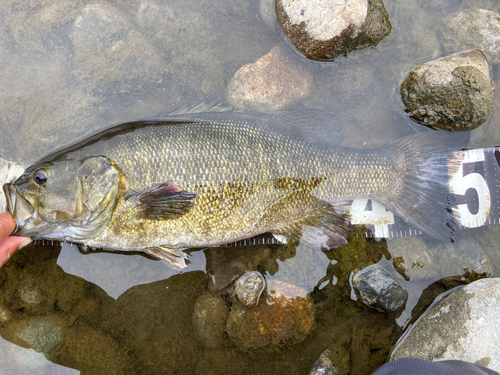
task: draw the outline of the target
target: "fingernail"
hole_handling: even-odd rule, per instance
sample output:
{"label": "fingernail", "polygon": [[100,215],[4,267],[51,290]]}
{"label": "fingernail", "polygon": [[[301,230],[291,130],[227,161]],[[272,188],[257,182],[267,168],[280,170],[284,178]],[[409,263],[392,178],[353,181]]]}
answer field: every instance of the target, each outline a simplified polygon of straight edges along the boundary
{"label": "fingernail", "polygon": [[18,250],[26,246],[32,242],[32,239],[28,237],[26,237],[20,244],[18,247]]}

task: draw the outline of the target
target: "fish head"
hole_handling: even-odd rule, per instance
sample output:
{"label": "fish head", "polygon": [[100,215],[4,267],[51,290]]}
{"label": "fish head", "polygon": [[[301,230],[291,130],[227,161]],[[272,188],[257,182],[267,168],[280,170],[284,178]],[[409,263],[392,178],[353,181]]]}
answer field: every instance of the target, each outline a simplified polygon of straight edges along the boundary
{"label": "fish head", "polygon": [[4,185],[4,190],[8,207],[17,225],[14,235],[61,240],[80,240],[91,237],[111,218],[120,190],[120,179],[121,173],[114,163],[104,156],[96,156],[78,160],[62,160],[41,162],[28,168],[23,175],[11,183]]}

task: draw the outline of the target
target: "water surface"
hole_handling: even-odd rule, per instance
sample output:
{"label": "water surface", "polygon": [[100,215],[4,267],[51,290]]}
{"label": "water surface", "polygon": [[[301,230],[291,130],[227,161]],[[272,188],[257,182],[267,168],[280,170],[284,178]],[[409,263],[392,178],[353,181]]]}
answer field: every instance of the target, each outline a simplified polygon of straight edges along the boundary
{"label": "water surface", "polygon": [[[495,250],[500,238],[498,225],[464,231],[457,247],[422,236],[383,241],[366,240],[361,233],[354,233],[349,246],[328,253],[300,245],[296,248],[277,245],[192,251],[190,266],[181,273],[140,255],[85,253],[68,244],[32,245],[15,255],[0,272],[1,299],[0,352],[2,373],[33,374],[218,373],[305,374],[324,349],[335,349],[339,367],[351,365],[353,374],[368,374],[384,361],[390,347],[404,329],[442,292],[482,276],[499,276],[500,260]],[[239,68],[260,58],[284,40],[273,22],[270,1],[186,0],[86,1],[6,0],[0,8],[0,126],[2,130],[0,157],[28,166],[46,154],[111,125],[143,118],[204,102],[226,102],[226,86]],[[342,134],[344,146],[363,148],[378,147],[392,140],[415,132],[417,127],[403,113],[397,91],[406,74],[419,63],[467,49],[458,43],[455,51],[444,50],[439,31],[444,17],[475,6],[500,12],[498,2],[485,0],[384,0],[394,30],[380,45],[327,63],[311,62],[289,52],[313,74],[312,93],[291,107],[292,111],[308,108],[328,110]],[[196,302],[203,294],[221,295],[230,306],[230,298],[222,290],[243,267],[257,269],[268,279],[297,286],[311,294],[315,313],[315,327],[306,338],[244,351],[225,335],[208,347],[193,326]],[[353,272],[377,262],[399,280],[410,294],[406,308],[399,316],[389,318],[364,308],[352,293],[349,282]],[[489,147],[500,144],[498,95],[495,95],[495,107],[488,121],[472,134],[472,147]],[[318,128],[314,131],[333,143],[337,141],[329,129]],[[498,85],[498,65],[490,61],[493,84]]]}

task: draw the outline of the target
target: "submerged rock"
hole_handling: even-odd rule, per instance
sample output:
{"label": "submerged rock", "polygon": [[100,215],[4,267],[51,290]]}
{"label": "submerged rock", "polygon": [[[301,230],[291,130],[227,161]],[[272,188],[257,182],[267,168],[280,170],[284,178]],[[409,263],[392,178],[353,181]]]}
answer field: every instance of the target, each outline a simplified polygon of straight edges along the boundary
{"label": "submerged rock", "polygon": [[62,331],[67,323],[64,320],[56,315],[49,316],[37,317],[32,317],[12,323],[11,322],[12,328],[8,328],[30,347],[36,351],[46,354],[53,348],[61,342],[63,338]]}
{"label": "submerged rock", "polygon": [[228,102],[236,108],[241,109],[264,111],[283,109],[310,93],[312,78],[311,73],[299,62],[281,45],[277,45],[266,55],[262,57],[254,63],[245,65],[237,71],[228,86]]}
{"label": "submerged rock", "polygon": [[279,281],[269,281],[268,286],[268,294],[266,299],[262,298],[256,307],[249,309],[236,302],[232,305],[226,327],[229,337],[241,350],[246,351],[271,345],[278,345],[284,342],[295,343],[303,341],[312,330],[314,323],[314,312],[312,298],[302,289]]}
{"label": "submerged rock", "polygon": [[9,309],[2,303],[0,303],[0,322],[6,322],[10,321],[13,317],[13,312]]}
{"label": "submerged rock", "polygon": [[396,347],[390,357],[391,361],[405,357],[416,357],[435,361],[442,360],[461,360],[478,364],[496,371],[500,371],[500,353],[498,349],[500,345],[500,278],[478,280],[454,292],[429,309],[420,321],[415,324],[412,329]]}
{"label": "submerged rock", "polygon": [[254,272],[249,272],[243,275],[236,281],[235,286],[235,292],[239,300],[243,305],[248,306],[254,306],[258,304],[261,295],[265,287],[265,280],[261,273],[256,271],[252,271]]}
{"label": "submerged rock", "polygon": [[453,52],[468,49],[480,49],[487,57],[492,62],[496,63],[500,62],[500,23],[499,21],[500,15],[489,10],[485,9],[472,8],[472,9],[460,12],[459,13],[445,18],[443,26],[440,28],[438,37],[447,52]]}
{"label": "submerged rock", "polygon": [[425,63],[412,70],[401,86],[401,96],[407,112],[412,120],[423,125],[450,130],[470,130],[476,128],[485,122],[493,109],[493,89],[490,79],[488,63],[485,57],[479,50],[454,55]]}
{"label": "submerged rock", "polygon": [[394,314],[401,310],[404,306],[409,295],[399,282],[385,270],[375,264],[364,269],[355,274],[352,281],[354,287],[362,302],[367,306],[385,314]]}
{"label": "submerged rock", "polygon": [[162,63],[154,48],[145,37],[140,34],[119,10],[107,5],[92,4],[84,7],[76,18],[69,35],[75,51],[74,66],[74,74],[81,81],[87,84],[92,88],[96,86],[101,90],[110,89],[114,92],[124,92],[157,82],[163,70]]}
{"label": "submerged rock", "polygon": [[46,0],[29,0],[25,1],[11,0],[6,0],[2,5],[2,10],[7,12],[5,19],[17,43],[30,50],[40,52],[55,49],[67,49],[67,41],[61,30],[64,24],[74,19],[75,11],[82,7],[85,1],[81,0],[62,0],[58,1]]}
{"label": "submerged rock", "polygon": [[337,372],[337,368],[332,362],[329,357],[331,354],[331,350],[328,349],[324,352],[323,352],[313,365],[311,369],[308,373],[308,375],[332,375]]}
{"label": "submerged rock", "polygon": [[219,296],[208,293],[200,296],[196,302],[193,315],[193,324],[199,338],[206,347],[211,348],[217,348],[223,344],[224,336],[225,324],[228,314],[228,307],[225,301]]}
{"label": "submerged rock", "polygon": [[277,0],[276,5],[278,22],[290,42],[307,58],[315,60],[332,60],[342,54],[346,55],[352,51],[378,45],[383,38],[391,33],[391,26],[387,12],[381,0],[315,0],[311,1],[305,0]]}

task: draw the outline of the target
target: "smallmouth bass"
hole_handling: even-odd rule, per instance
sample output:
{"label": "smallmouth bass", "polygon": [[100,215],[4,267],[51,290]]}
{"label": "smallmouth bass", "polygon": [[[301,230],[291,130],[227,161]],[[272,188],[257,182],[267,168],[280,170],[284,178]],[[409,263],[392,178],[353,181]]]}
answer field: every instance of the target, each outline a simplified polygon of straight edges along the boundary
{"label": "smallmouth bass", "polygon": [[448,173],[459,166],[448,160],[448,152],[464,148],[469,140],[463,134],[429,131],[392,142],[382,148],[367,150],[328,147],[296,137],[286,130],[276,130],[272,123],[298,120],[283,114],[263,114],[239,112],[208,112],[170,115],[133,122],[113,127],[48,156],[27,169],[17,180],[4,186],[8,207],[17,223],[16,235],[78,243],[109,250],[142,251],[180,267],[185,264],[183,249],[216,246],[234,242],[268,232],[326,248],[339,247],[345,245],[349,227],[348,216],[336,212],[334,207],[347,200],[359,198],[374,199],[427,234],[445,241],[453,241],[458,233],[458,224],[452,213],[448,193]]}

